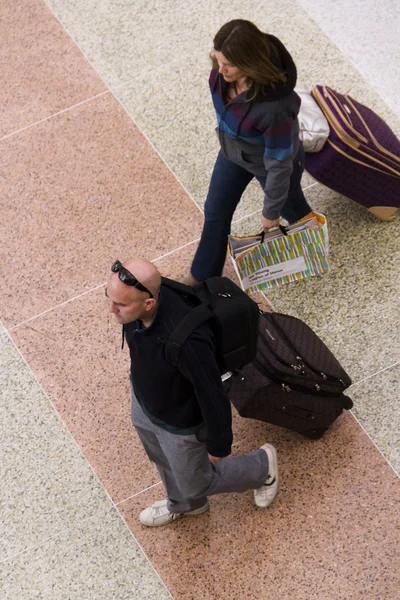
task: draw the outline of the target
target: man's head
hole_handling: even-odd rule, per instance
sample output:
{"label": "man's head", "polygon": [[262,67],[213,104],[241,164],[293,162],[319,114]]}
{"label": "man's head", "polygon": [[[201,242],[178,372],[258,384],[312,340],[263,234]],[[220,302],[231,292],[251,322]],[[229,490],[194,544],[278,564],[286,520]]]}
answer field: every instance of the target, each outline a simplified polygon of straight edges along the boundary
{"label": "man's head", "polygon": [[[116,264],[116,271],[111,274],[105,292],[110,301],[110,310],[114,315],[118,323],[127,324],[140,318],[146,326],[152,321],[157,308],[161,282],[161,275],[155,266],[149,260],[138,258],[127,260],[123,265]],[[143,291],[144,286],[147,291]]]}

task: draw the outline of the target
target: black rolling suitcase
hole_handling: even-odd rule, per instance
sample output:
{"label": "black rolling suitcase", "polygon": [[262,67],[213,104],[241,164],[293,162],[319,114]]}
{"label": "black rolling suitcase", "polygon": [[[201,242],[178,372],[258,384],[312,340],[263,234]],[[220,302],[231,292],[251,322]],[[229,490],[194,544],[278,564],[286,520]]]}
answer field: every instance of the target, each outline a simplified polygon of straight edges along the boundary
{"label": "black rolling suitcase", "polygon": [[352,408],[353,403],[343,392],[351,383],[351,379],[331,352],[310,327],[295,317],[278,313],[261,313],[259,321],[258,348],[256,358],[242,369],[234,373],[226,383],[231,401],[241,416],[268,422],[295,431],[313,439],[319,439],[335,419],[346,409]]}

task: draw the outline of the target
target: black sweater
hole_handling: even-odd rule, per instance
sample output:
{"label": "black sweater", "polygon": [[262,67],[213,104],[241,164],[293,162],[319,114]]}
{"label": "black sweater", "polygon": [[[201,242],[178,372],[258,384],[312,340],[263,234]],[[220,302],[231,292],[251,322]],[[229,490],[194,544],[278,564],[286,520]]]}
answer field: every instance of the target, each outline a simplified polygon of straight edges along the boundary
{"label": "black sweater", "polygon": [[190,308],[177,293],[161,285],[160,302],[152,324],[146,329],[139,320],[125,325],[126,340],[130,349],[132,381],[136,396],[148,413],[168,425],[181,429],[187,429],[198,425],[204,421],[207,426],[207,448],[210,455],[222,457],[230,455],[232,440],[231,413],[230,402],[222,386],[220,373],[215,357],[215,341],[210,325],[206,323],[201,325],[187,340],[181,350],[179,366],[175,368],[165,359],[165,342],[178,323]]}

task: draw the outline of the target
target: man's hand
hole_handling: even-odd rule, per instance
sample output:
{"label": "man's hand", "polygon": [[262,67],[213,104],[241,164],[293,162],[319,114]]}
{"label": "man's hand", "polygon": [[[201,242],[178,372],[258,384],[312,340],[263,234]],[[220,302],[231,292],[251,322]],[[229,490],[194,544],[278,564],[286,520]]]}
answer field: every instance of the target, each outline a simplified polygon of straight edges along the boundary
{"label": "man's hand", "polygon": [[222,460],[222,458],[220,457],[215,457],[209,454],[208,455],[209,459],[211,463],[216,463]]}
{"label": "man's hand", "polygon": [[278,227],[279,225],[279,218],[274,220],[270,220],[265,218],[266,217],[261,216],[261,220],[262,226],[264,230],[267,230],[274,227]]}

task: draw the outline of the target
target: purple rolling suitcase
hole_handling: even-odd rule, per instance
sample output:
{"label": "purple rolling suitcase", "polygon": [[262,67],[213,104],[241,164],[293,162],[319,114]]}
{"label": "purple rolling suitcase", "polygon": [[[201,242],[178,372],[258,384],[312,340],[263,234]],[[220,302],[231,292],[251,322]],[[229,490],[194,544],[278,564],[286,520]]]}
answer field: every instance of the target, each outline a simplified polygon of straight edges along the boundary
{"label": "purple rolling suitcase", "polygon": [[400,142],[386,123],[371,110],[348,96],[340,94],[328,87],[318,85],[312,90],[312,94],[328,121],[330,128],[330,134],[321,152],[306,154],[305,167],[311,176],[324,185],[368,208],[385,206],[400,208]]}

